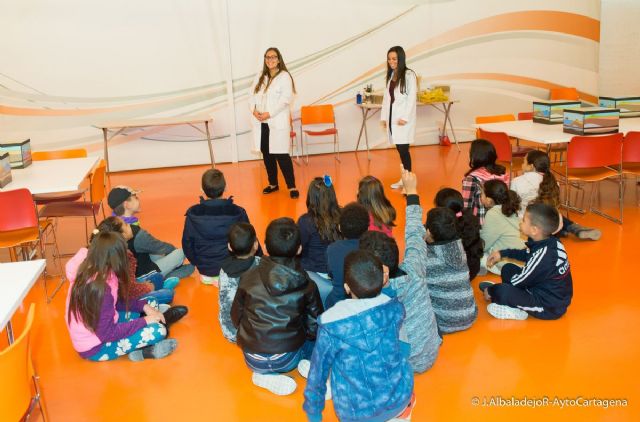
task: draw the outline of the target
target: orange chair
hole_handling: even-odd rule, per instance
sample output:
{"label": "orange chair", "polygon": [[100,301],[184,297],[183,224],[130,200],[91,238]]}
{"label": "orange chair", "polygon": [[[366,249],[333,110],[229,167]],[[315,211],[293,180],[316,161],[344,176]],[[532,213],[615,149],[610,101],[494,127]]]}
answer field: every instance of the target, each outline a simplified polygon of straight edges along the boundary
{"label": "orange chair", "polygon": [[514,165],[521,167],[524,160],[524,158],[531,149],[530,148],[512,147],[509,136],[503,132],[490,132],[479,128],[479,138],[484,139],[492,143],[496,150],[497,156],[497,160],[502,163],[508,165],[511,179],[514,172]]}
{"label": "orange chair", "polygon": [[[32,161],[42,161],[58,159],[83,158],[87,157],[87,151],[84,149],[70,149],[66,150],[42,151],[34,151],[32,154]],[[78,190],[74,191],[48,194],[36,194],[32,196],[37,205],[43,205],[54,202],[67,201],[75,201],[83,197],[85,190]]]}
{"label": "orange chair", "polygon": [[635,132],[628,132],[623,141],[622,163],[622,173],[636,176],[636,192],[638,185],[638,178],[640,175],[640,132]]}
{"label": "orange chair", "polygon": [[295,148],[296,154],[296,164],[300,165],[299,164],[299,157],[300,159],[297,138],[297,134],[294,129],[293,124],[293,119],[291,115],[290,120],[290,155],[293,156],[294,150]]}
{"label": "orange chair", "polygon": [[[2,383],[0,383],[0,421],[16,421],[29,418],[36,405],[38,405],[43,418],[46,422],[48,417],[39,385],[39,378],[34,369],[31,356],[31,329],[33,325],[35,310],[35,305],[31,304],[29,308],[24,329],[18,338],[4,350],[0,351],[0,372],[2,376]],[[31,385],[32,381],[36,394],[32,393]]]}
{"label": "orange chair", "polygon": [[[515,121],[516,119],[513,114],[501,114],[503,115],[475,116],[475,124],[492,123],[502,122],[509,121]],[[476,131],[476,138],[481,138],[479,128]]]}
{"label": "orange chair", "polygon": [[[55,242],[55,232],[50,220],[38,220],[36,213],[36,206],[28,189],[19,189],[0,192],[0,248],[9,248],[10,260],[16,262],[18,258],[17,249],[20,249],[23,260],[28,260],[32,255],[32,251],[39,251],[42,258],[46,260],[44,236],[48,229],[52,234]],[[56,263],[62,280],[49,298],[47,291],[46,274],[44,278],[45,296],[49,302],[64,283],[59,258]],[[54,261],[56,261],[57,246],[54,252]]]}
{"label": "orange chair", "polygon": [[106,163],[102,159],[100,163],[93,171],[90,178],[90,196],[89,201],[61,202],[57,202],[46,205],[40,210],[40,216],[46,218],[77,217],[81,217],[85,218],[85,227],[87,242],[89,237],[87,223],[86,219],[93,216],[94,226],[97,226],[97,215],[101,210],[104,219],[105,217],[103,202],[106,194]]}
{"label": "orange chair", "polygon": [[619,193],[618,197],[619,207],[619,219],[593,208],[593,195],[595,188],[591,191],[589,202],[589,210],[597,214],[620,224],[623,222],[623,174],[621,170],[622,162],[623,133],[598,136],[576,136],[572,138],[567,148],[567,155],[566,164],[554,165],[553,169],[561,178],[565,187],[565,196],[564,205],[567,210],[572,209],[580,212],[584,211],[569,205],[571,184],[578,184],[582,182],[595,183],[599,192],[599,181],[609,178],[617,177],[619,181]]}
{"label": "orange chair", "polygon": [[[307,137],[312,136],[326,136],[333,135],[334,154],[336,154],[336,160],[340,162],[339,153],[339,148],[338,131],[336,127],[334,109],[332,104],[326,104],[328,105],[304,106],[301,109],[301,126],[303,153],[304,154],[305,134]],[[304,127],[309,125],[331,125],[333,126],[322,130],[305,130]],[[309,151],[308,139],[307,142],[307,150],[306,161],[308,165]]]}
{"label": "orange chair", "polygon": [[517,119],[520,120],[532,120],[533,118],[533,112],[519,112],[517,116]]}
{"label": "orange chair", "polygon": [[552,88],[550,91],[550,100],[580,100],[579,94],[576,88],[572,87],[563,87],[559,88]]}

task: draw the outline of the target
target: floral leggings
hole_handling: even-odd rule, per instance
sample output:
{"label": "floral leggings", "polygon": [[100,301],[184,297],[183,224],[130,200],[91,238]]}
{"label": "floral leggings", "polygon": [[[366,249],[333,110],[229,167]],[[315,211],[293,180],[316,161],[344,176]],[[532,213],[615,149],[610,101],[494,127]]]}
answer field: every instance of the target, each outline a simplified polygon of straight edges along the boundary
{"label": "floral leggings", "polygon": [[[153,323],[144,327],[128,337],[123,338],[113,342],[108,342],[104,343],[99,351],[88,359],[92,361],[101,361],[112,360],[141,348],[158,343],[166,337],[167,333],[165,326],[159,323]],[[140,314],[132,312],[127,313],[119,312],[119,319],[123,321],[128,321],[140,317]],[[149,300],[149,304],[152,306],[156,305],[155,300]]]}

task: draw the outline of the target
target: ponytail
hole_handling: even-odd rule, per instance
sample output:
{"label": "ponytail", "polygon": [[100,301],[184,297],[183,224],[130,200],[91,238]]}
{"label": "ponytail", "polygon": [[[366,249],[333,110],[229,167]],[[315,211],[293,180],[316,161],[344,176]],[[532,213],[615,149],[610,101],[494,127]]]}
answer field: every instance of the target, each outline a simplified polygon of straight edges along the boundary
{"label": "ponytail", "polygon": [[546,204],[557,208],[560,203],[560,190],[556,179],[551,170],[550,160],[548,155],[541,151],[535,150],[529,152],[526,157],[527,163],[533,166],[537,172],[543,174],[543,178],[538,189],[538,196],[534,201]]}
{"label": "ponytail", "polygon": [[501,211],[505,216],[509,217],[517,213],[520,208],[521,200],[517,193],[509,189],[505,183],[499,180],[495,179],[494,180],[490,180],[484,183],[483,188],[484,193],[487,197],[492,199],[496,205],[501,205]]}

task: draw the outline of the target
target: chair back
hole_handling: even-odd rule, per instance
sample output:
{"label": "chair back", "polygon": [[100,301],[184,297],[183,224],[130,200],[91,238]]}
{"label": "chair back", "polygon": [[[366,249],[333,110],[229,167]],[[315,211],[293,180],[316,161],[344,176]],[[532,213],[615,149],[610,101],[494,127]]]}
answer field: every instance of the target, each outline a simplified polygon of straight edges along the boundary
{"label": "chair back", "polygon": [[59,159],[79,158],[83,158],[87,157],[87,151],[84,149],[69,149],[65,150],[43,151],[36,151],[32,152],[32,161],[39,161]]}
{"label": "chair back", "polygon": [[533,120],[533,112],[519,112],[517,116],[517,119],[520,120]]}
{"label": "chair back", "polygon": [[578,91],[575,87],[564,87],[560,88],[552,88],[550,91],[550,100],[578,100],[580,99]]}
{"label": "chair back", "polygon": [[335,127],[335,118],[333,105],[329,104],[324,105],[304,106],[301,109],[301,125],[326,124],[333,124]]}
{"label": "chair back", "polygon": [[623,143],[622,158],[623,163],[640,163],[640,132],[630,131],[632,132],[628,132],[624,139]]}
{"label": "chair back", "polygon": [[621,133],[599,136],[576,136],[572,138],[567,148],[567,167],[573,169],[602,167],[611,166],[620,166],[622,157],[622,151],[623,133]]}
{"label": "chair back", "polygon": [[90,186],[90,193],[91,203],[95,204],[99,202],[102,202],[105,197],[106,193],[106,163],[102,159],[91,175]]}
{"label": "chair back", "polygon": [[35,206],[31,193],[27,188],[13,190],[0,192],[0,232],[32,228],[37,228],[38,224]]}
{"label": "chair back", "polygon": [[29,308],[24,329],[15,342],[0,352],[0,372],[2,375],[2,381],[0,384],[0,420],[7,421],[17,421],[21,419],[29,407],[32,397],[32,392],[30,346],[30,334],[33,323],[35,311],[35,305],[31,304]]}
{"label": "chair back", "polygon": [[512,156],[512,150],[509,137],[506,133],[502,132],[489,132],[479,128],[479,138],[484,139],[488,141],[493,144],[496,150],[497,156],[497,161],[502,161],[511,162]]}

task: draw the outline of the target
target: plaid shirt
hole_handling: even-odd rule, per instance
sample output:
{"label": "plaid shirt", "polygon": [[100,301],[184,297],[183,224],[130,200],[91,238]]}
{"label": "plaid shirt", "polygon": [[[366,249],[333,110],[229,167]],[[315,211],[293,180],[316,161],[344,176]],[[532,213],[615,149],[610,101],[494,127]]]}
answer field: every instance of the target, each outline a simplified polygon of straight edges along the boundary
{"label": "plaid shirt", "polygon": [[498,179],[509,185],[509,174],[498,175],[490,173],[485,167],[474,170],[462,179],[462,193],[465,209],[471,209],[474,215],[478,216],[481,225],[483,224],[486,211],[480,200],[482,184],[489,180]]}

